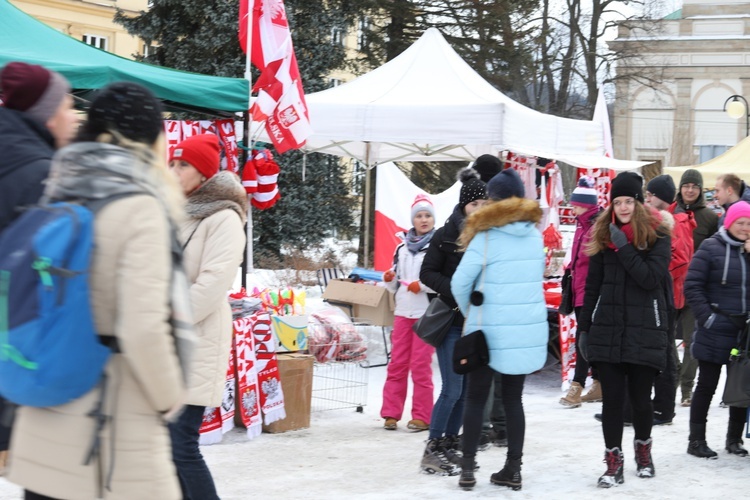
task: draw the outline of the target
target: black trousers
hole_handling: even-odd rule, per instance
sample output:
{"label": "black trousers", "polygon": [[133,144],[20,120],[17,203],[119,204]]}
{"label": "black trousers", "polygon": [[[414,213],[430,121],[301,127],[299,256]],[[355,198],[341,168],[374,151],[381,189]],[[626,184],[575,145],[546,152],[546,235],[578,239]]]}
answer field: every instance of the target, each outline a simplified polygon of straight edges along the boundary
{"label": "black trousers", "polygon": [[669,313],[669,328],[667,334],[667,361],[666,369],[657,375],[654,384],[654,393],[653,404],[654,416],[660,419],[669,420],[673,418],[675,414],[675,401],[677,390],[679,383],[679,361],[675,342],[676,320],[676,310]]}
{"label": "black trousers", "polygon": [[5,451],[9,449],[12,425],[14,416],[14,409],[12,404],[8,402],[3,398],[0,397],[0,451]]}
{"label": "black trousers", "polygon": [[[712,399],[716,391],[720,377],[723,365],[700,360],[698,362],[699,370],[698,379],[693,396],[690,409],[690,423],[699,425],[707,423],[707,417]],[[744,423],[746,419],[746,415],[747,409],[739,407],[729,407],[729,421]]]}
{"label": "black trousers", "polygon": [[624,403],[627,396],[632,412],[632,420],[635,433],[635,439],[644,440],[650,438],[653,421],[653,408],[651,400],[651,390],[658,370],[647,366],[624,363],[617,364],[597,362],[603,396],[602,419],[602,426],[606,449],[622,448],[622,440],[624,420]]}
{"label": "black trousers", "polygon": [[[463,426],[463,452],[466,457],[472,459],[476,456],[476,452],[482,429],[484,409],[487,401],[495,372],[490,367],[484,366],[467,375],[467,392],[464,411]],[[518,459],[522,458],[525,430],[525,417],[522,400],[522,395],[526,375],[512,375],[500,374],[503,405],[505,411],[508,442],[508,451],[507,455],[509,459]]]}

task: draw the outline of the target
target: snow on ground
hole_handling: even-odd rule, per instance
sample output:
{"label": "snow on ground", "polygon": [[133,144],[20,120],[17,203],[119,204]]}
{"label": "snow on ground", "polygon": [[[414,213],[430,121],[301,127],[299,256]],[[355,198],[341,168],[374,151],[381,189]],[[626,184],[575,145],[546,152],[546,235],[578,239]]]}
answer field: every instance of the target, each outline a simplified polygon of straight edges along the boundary
{"label": "snow on ground", "polygon": [[[719,460],[707,461],[686,455],[689,409],[678,406],[674,425],[655,427],[653,433],[656,477],[651,479],[636,478],[632,450],[633,428],[625,428],[623,441],[625,457],[625,484],[607,491],[596,488],[596,480],[605,468],[602,462],[604,450],[601,426],[592,416],[602,410],[599,403],[586,404],[578,409],[566,409],[557,403],[561,396],[559,364],[527,377],[524,399],[527,426],[523,470],[523,490],[516,492],[489,484],[489,475],[503,466],[506,449],[494,447],[478,454],[477,486],[470,493],[457,488],[458,477],[438,477],[419,473],[419,463],[427,434],[407,431],[404,426],[410,417],[408,404],[398,431],[384,431],[379,413],[387,367],[370,368],[366,374],[369,379],[367,404],[362,414],[351,408],[312,413],[310,429],[278,434],[264,434],[250,442],[239,427],[224,435],[223,443],[202,448],[222,499],[229,500],[259,498],[282,499],[324,499],[357,497],[363,499],[451,499],[455,498],[570,499],[587,497],[669,499],[705,499],[738,494],[746,490],[750,473],[750,458],[731,457],[723,449],[728,410],[719,407],[715,397],[709,416],[708,443],[719,455]],[[22,499],[21,489],[0,478],[0,499]],[[318,293],[310,288],[308,313],[322,306]],[[440,392],[439,369],[434,361],[435,396]]]}

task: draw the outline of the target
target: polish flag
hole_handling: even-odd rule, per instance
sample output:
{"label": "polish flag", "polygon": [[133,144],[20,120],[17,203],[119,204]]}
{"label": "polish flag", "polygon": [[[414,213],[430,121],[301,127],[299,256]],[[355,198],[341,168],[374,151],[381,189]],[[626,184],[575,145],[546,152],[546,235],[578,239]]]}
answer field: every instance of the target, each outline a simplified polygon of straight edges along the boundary
{"label": "polish flag", "polygon": [[251,61],[262,73],[252,89],[259,95],[251,109],[254,121],[266,121],[266,130],[276,149],[280,153],[304,146],[306,138],[312,133],[303,88],[286,15],[283,0],[241,0],[240,5],[240,27],[239,38],[242,49],[247,53],[247,43],[248,13],[252,11],[252,34]]}

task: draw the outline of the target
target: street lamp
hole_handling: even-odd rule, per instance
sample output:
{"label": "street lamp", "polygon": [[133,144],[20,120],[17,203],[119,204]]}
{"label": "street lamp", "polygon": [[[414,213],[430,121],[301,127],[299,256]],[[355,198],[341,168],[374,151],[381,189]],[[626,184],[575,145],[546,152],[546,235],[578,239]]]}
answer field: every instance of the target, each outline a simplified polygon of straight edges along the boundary
{"label": "street lamp", "polygon": [[726,111],[728,116],[734,119],[739,119],[744,117],[746,121],[746,136],[750,135],[750,115],[748,102],[742,95],[732,95],[725,101],[723,110]]}

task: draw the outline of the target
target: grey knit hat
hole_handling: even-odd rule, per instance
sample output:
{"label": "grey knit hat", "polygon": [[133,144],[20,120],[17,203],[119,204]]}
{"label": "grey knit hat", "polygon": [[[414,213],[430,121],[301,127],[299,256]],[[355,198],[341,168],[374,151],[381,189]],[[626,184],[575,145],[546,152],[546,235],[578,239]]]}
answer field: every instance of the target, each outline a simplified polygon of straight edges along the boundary
{"label": "grey knit hat", "polygon": [[691,183],[697,185],[701,188],[703,187],[703,181],[702,174],[696,169],[687,169],[683,174],[680,181],[680,187],[686,184]]}

